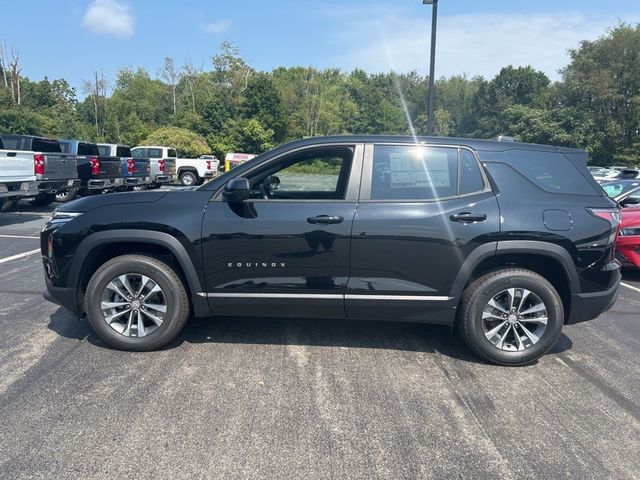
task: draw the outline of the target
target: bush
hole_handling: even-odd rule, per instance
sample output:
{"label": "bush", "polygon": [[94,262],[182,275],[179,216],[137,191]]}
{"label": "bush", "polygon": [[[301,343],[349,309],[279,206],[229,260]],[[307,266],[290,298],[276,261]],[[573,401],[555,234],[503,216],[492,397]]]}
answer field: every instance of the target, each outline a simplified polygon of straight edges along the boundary
{"label": "bush", "polygon": [[177,151],[179,156],[184,157],[198,157],[202,155],[210,153],[210,149],[205,139],[196,133],[186,129],[177,127],[163,127],[154,131],[145,139],[143,143],[149,145],[158,145],[170,147],[174,147]]}

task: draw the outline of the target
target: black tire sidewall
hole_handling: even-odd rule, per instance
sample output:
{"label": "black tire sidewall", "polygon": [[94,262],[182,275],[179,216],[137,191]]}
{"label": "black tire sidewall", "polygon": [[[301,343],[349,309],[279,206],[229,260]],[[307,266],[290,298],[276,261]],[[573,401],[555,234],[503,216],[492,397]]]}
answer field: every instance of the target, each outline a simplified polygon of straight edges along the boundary
{"label": "black tire sidewall", "polygon": [[[472,298],[466,313],[466,318],[468,335],[481,355],[496,363],[516,365],[531,363],[543,355],[554,346],[561,332],[564,319],[564,312],[561,300],[554,288],[546,282],[533,276],[523,275],[509,275],[506,271],[504,275],[498,276],[489,280],[478,288]],[[490,299],[497,294],[508,288],[525,288],[537,295],[544,303],[547,309],[548,323],[543,335],[536,344],[525,350],[517,352],[501,351],[487,340],[482,328],[482,312]]]}
{"label": "black tire sidewall", "polygon": [[[89,322],[96,332],[107,341],[116,347],[131,350],[149,350],[163,345],[172,339],[176,334],[175,330],[181,328],[178,318],[182,315],[178,289],[169,275],[161,268],[153,264],[138,260],[126,261],[128,262],[106,264],[97,271],[89,282],[85,298],[85,309]],[[100,307],[103,292],[109,282],[118,276],[126,273],[141,274],[149,277],[160,286],[164,293],[167,304],[167,313],[161,326],[149,335],[142,337],[126,337],[113,330],[106,322]]]}

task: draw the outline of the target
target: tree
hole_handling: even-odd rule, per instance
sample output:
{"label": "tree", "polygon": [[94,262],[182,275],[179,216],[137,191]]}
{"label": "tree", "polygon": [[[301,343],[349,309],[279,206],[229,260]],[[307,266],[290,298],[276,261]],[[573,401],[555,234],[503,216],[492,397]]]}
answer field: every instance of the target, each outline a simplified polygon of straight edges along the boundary
{"label": "tree", "polygon": [[170,88],[172,96],[172,100],[173,114],[176,114],[177,108],[177,88],[181,78],[181,73],[177,70],[173,59],[169,57],[165,57],[163,67],[160,71],[159,75],[162,80],[167,83]]}
{"label": "tree", "polygon": [[162,127],[152,132],[144,141],[145,144],[152,145],[161,145],[174,147],[180,156],[191,157],[196,157],[210,153],[210,149],[205,139],[199,135],[191,131],[182,128],[174,127]]}
{"label": "tree", "polygon": [[104,137],[105,129],[105,108],[108,84],[105,74],[94,69],[92,72],[92,81],[83,81],[83,88],[84,92],[90,100],[93,105],[93,113],[95,129],[95,136],[96,140]]}

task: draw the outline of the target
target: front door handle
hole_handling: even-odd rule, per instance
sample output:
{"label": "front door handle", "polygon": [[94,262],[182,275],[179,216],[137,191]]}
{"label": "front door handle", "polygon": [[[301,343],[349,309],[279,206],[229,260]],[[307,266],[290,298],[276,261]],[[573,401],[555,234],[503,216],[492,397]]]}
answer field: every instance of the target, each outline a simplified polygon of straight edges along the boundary
{"label": "front door handle", "polygon": [[486,221],[488,215],[484,214],[479,214],[468,212],[462,212],[457,214],[449,216],[451,221],[464,223],[481,222]]}
{"label": "front door handle", "polygon": [[318,215],[320,216],[311,217],[307,218],[307,222],[311,224],[336,224],[341,223],[344,219],[340,216]]}

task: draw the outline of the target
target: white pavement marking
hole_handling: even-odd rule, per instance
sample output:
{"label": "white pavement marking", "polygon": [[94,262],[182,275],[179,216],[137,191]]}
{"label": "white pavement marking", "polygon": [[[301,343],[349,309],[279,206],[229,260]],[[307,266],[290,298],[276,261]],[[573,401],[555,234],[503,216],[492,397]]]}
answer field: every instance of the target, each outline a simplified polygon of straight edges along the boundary
{"label": "white pavement marking", "polygon": [[38,252],[40,252],[40,248],[34,250],[19,254],[4,258],[0,259],[0,264],[4,263],[29,256]]}
{"label": "white pavement marking", "polygon": [[0,238],[6,238],[25,239],[35,239],[39,240],[39,237],[29,236],[14,235],[10,235],[0,234]]}
{"label": "white pavement marking", "polygon": [[640,288],[627,284],[623,282],[621,282],[621,285],[637,292],[640,292]]}

